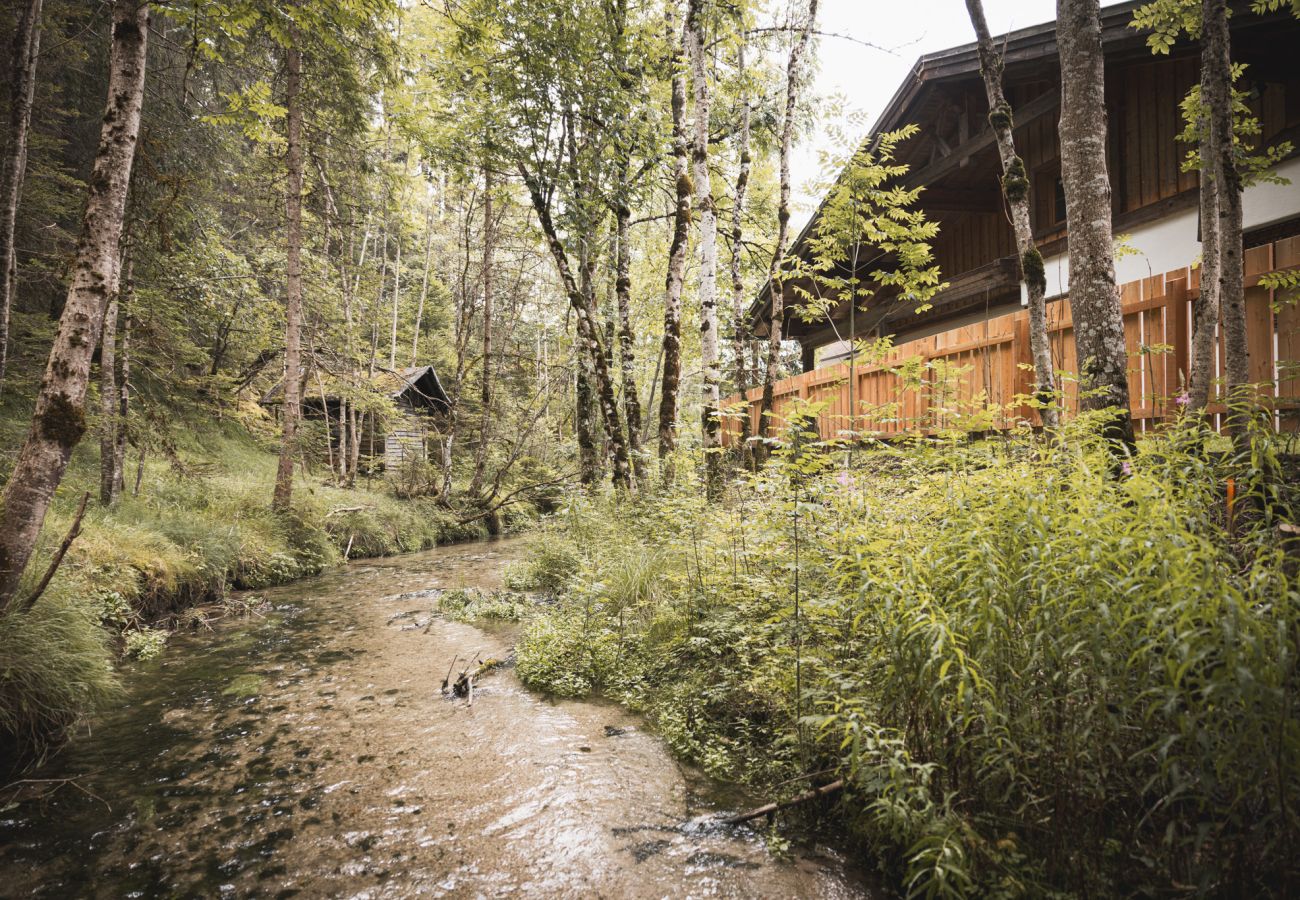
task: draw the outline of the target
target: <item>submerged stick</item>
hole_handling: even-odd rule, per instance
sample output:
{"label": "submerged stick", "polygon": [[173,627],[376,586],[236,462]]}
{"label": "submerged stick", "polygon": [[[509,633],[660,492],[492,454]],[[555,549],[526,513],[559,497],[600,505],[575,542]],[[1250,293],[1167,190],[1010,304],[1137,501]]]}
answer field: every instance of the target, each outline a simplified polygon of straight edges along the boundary
{"label": "submerged stick", "polygon": [[724,824],[732,825],[740,824],[827,796],[837,793],[844,788],[844,779],[838,779],[830,783],[806,792],[784,802],[773,802],[739,814],[719,819]]}

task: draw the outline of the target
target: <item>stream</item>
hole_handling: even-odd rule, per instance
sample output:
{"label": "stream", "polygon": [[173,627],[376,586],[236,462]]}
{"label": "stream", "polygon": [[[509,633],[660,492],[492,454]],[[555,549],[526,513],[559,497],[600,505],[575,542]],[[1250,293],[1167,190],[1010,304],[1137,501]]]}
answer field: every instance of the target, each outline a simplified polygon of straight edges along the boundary
{"label": "stream", "polygon": [[517,538],[444,547],[404,557],[358,562],[321,576],[262,592],[271,605],[259,615],[174,634],[160,659],[129,666],[122,708],[98,719],[31,779],[41,779],[37,796],[0,808],[0,897],[338,896],[343,897],[868,897],[870,883],[831,847],[799,844],[778,859],[756,829],[716,825],[715,815],[756,801],[678,764],[642,720],[608,703],[551,700],[526,691],[509,668],[490,673],[476,686],[473,705],[441,696],[439,687],[455,656],[506,657],[515,629],[474,627],[430,616],[432,589],[499,586],[503,567],[523,552]]}

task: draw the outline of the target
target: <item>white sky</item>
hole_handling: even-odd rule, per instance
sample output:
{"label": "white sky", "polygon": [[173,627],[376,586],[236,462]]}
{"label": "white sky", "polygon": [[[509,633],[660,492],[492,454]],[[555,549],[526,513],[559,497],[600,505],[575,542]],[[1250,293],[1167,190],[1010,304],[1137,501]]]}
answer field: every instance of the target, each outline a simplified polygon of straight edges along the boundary
{"label": "white sky", "polygon": [[[855,109],[865,117],[854,139],[862,137],[881,112],[919,56],[975,40],[964,0],[821,0],[818,27],[821,32],[847,34],[883,47],[896,48],[894,55],[834,37],[822,37],[815,55],[820,63],[813,91],[822,96],[841,94],[848,98],[849,110]],[[833,149],[825,128],[796,146],[792,159],[792,176],[797,206],[792,223],[797,234],[811,212],[816,199],[807,189],[820,175],[819,150]],[[1055,19],[1055,0],[984,0],[986,16],[994,36]]]}

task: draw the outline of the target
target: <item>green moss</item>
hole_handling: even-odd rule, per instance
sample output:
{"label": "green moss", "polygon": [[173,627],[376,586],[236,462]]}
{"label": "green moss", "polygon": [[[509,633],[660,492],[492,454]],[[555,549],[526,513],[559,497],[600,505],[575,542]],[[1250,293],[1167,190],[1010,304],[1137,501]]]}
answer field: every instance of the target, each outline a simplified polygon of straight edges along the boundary
{"label": "green moss", "polygon": [[1013,118],[1011,108],[1009,104],[1004,101],[989,112],[988,117],[991,126],[996,130],[1009,129],[1013,127]]}
{"label": "green moss", "polygon": [[42,436],[65,447],[72,447],[80,440],[86,429],[84,411],[64,393],[60,392],[51,396],[39,418],[39,428]]}
{"label": "green moss", "polygon": [[1022,271],[1025,282],[1031,291],[1036,288],[1039,293],[1045,293],[1046,289],[1045,270],[1044,262],[1041,253],[1035,248],[1031,248],[1022,255],[1021,259]]}
{"label": "green moss", "polygon": [[1029,183],[1026,170],[1020,157],[1016,156],[1011,159],[1005,170],[1002,182],[1006,198],[1013,202],[1019,202],[1029,195]]}

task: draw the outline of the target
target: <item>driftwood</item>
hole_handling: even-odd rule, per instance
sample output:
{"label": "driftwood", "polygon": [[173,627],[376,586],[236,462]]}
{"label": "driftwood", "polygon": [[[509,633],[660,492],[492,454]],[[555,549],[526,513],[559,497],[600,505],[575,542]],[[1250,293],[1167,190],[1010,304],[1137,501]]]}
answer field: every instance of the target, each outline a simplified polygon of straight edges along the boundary
{"label": "driftwood", "polygon": [[29,611],[48,587],[72,544],[80,533],[83,519],[90,496],[90,492],[85,492],[81,500],[71,528],[61,543],[44,575],[33,591],[25,600],[22,607],[24,611]]}
{"label": "driftwood", "polygon": [[474,694],[475,680],[504,664],[503,660],[492,658],[485,660],[478,660],[478,665],[471,669],[468,664],[468,660],[476,657],[467,658],[467,667],[460,671],[455,680],[451,682],[451,671],[459,657],[455,657],[442,684],[442,692],[445,696],[449,691],[455,697],[468,699],[467,705],[472,706]]}
{"label": "driftwood", "polygon": [[761,817],[774,815],[776,812],[835,794],[841,791],[844,786],[844,779],[838,779],[825,785],[813,789],[784,802],[773,802],[742,813],[726,817],[720,819],[721,823],[730,825],[741,824]]}

